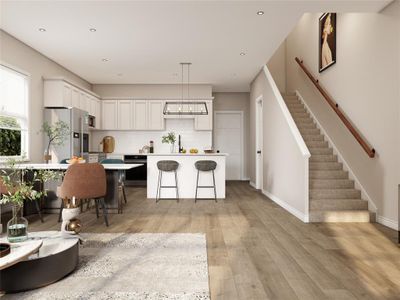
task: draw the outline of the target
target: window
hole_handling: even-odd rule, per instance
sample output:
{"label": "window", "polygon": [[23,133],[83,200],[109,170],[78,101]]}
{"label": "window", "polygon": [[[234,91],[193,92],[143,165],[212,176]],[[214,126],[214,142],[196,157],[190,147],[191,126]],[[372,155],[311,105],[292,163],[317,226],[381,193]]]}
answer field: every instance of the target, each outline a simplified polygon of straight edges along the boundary
{"label": "window", "polygon": [[29,156],[28,141],[28,135],[29,131],[28,124],[28,76],[3,65],[0,65],[0,160],[9,157]]}

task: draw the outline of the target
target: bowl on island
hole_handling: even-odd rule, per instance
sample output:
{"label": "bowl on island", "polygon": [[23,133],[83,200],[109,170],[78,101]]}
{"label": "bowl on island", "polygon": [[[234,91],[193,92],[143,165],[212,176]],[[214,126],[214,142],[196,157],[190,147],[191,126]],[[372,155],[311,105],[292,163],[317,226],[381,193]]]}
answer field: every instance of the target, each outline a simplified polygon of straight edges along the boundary
{"label": "bowl on island", "polygon": [[69,164],[84,163],[86,163],[86,160],[81,157],[74,157],[66,161]]}

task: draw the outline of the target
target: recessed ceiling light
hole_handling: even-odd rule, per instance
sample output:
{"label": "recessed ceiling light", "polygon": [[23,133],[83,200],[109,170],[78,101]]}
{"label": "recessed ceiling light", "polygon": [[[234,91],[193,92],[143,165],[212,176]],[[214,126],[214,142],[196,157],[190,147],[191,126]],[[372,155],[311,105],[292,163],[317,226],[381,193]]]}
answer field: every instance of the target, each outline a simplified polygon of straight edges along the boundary
{"label": "recessed ceiling light", "polygon": [[96,32],[97,31],[96,28],[90,28],[89,31],[92,32]]}
{"label": "recessed ceiling light", "polygon": [[260,10],[261,11],[257,11],[257,15],[264,15],[264,11]]}
{"label": "recessed ceiling light", "polygon": [[44,28],[39,28],[38,30],[41,32],[45,32],[47,30]]}
{"label": "recessed ceiling light", "polygon": [[103,58],[102,61],[104,62],[108,62],[110,60],[106,58]]}
{"label": "recessed ceiling light", "polygon": [[247,54],[243,52],[242,53],[241,51],[240,56],[245,56]]}
{"label": "recessed ceiling light", "polygon": [[117,76],[122,76],[123,74],[122,73],[118,73]]}

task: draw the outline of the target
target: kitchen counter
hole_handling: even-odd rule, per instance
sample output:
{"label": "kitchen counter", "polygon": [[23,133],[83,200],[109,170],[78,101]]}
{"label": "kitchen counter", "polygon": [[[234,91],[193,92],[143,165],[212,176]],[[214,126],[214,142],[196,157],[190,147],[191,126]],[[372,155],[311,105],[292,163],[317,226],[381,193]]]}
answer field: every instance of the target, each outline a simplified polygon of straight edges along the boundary
{"label": "kitchen counter", "polygon": [[230,154],[224,153],[205,153],[201,152],[203,153],[191,154],[193,153],[107,153],[107,155],[114,156],[134,155],[151,156],[227,156]]}
{"label": "kitchen counter", "polygon": [[[196,154],[184,153],[186,154],[178,153],[155,153],[151,154],[147,154],[147,198],[153,199],[156,198],[159,171],[157,167],[157,162],[161,160],[174,160],[179,163],[179,167],[177,171],[177,178],[180,198],[191,199],[195,198],[197,171],[195,167],[195,162],[199,160],[212,160],[217,163],[217,167],[215,171],[214,170],[215,176],[217,199],[225,199],[225,177],[226,153],[213,153],[209,154],[201,153]],[[213,179],[212,172],[200,172],[199,179],[199,186],[212,186]],[[162,179],[162,185],[167,186],[175,185],[175,181],[174,172],[163,172]],[[214,192],[212,188],[198,188],[198,198],[214,198]],[[164,188],[161,192],[161,198],[175,198],[175,189],[171,188]]]}

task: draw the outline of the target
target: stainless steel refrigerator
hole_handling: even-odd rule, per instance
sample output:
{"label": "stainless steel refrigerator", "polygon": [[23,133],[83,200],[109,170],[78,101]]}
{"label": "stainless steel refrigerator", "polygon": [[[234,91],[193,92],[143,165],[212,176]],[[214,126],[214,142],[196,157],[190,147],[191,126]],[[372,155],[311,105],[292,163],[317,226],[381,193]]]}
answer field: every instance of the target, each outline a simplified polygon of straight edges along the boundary
{"label": "stainless steel refrigerator", "polygon": [[[88,160],[89,144],[89,132],[88,119],[89,117],[88,112],[75,108],[45,108],[44,119],[50,124],[54,124],[58,121],[62,121],[68,124],[70,131],[70,135],[65,140],[63,144],[58,146],[51,146],[50,153],[52,157],[52,163],[57,163],[64,159],[68,159],[74,156],[81,156]],[[45,148],[48,143],[47,137],[44,138]]]}

